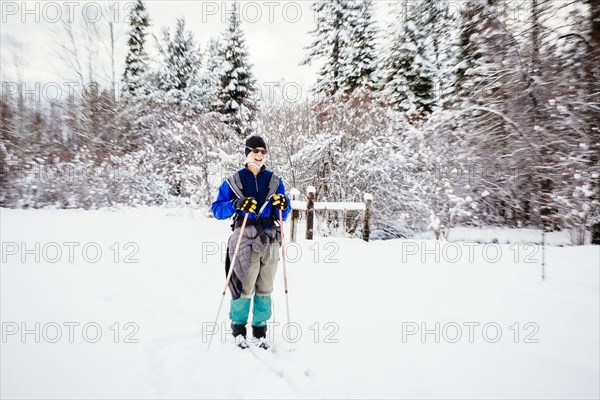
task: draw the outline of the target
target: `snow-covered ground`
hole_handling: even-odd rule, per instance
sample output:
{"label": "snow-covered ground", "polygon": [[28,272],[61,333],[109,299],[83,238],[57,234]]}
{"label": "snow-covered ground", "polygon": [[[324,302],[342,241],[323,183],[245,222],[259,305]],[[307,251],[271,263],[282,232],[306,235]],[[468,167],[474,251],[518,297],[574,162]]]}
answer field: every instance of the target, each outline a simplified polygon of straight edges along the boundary
{"label": "snow-covered ground", "polygon": [[[274,353],[242,352],[217,335],[208,351],[205,330],[216,314],[224,278],[222,259],[225,241],[230,232],[228,222],[207,219],[190,210],[134,209],[116,211],[0,210],[2,250],[1,281],[1,398],[14,398],[398,398],[599,398],[600,246],[546,247],[546,280],[542,282],[539,246],[514,244],[443,243],[425,240],[362,241],[354,239],[323,238],[308,242],[303,239],[287,248],[290,310],[296,344],[284,338],[285,304],[280,267],[274,294]],[[228,300],[220,316],[220,327],[226,327]],[[467,240],[477,240],[472,232]]]}

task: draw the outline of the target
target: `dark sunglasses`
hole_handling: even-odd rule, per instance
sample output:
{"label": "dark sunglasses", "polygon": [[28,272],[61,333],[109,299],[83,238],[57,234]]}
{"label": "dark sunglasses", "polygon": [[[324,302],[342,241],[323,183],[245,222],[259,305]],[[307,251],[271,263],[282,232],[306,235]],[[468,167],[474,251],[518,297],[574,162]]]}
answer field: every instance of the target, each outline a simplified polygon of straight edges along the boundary
{"label": "dark sunglasses", "polygon": [[264,155],[266,155],[268,152],[269,151],[265,149],[261,150],[256,148],[246,147],[249,149],[254,153],[256,154],[260,153]]}

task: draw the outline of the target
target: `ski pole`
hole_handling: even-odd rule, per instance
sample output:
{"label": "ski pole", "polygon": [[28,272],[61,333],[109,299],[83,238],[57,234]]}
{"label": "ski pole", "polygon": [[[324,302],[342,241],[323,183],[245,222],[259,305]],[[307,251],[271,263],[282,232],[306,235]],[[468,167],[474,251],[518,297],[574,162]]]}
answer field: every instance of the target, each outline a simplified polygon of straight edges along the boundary
{"label": "ski pole", "polygon": [[286,305],[287,327],[289,330],[290,318],[289,308],[288,291],[287,277],[286,266],[285,247],[284,236],[284,230],[282,214],[282,210],[279,210],[279,215],[280,231],[282,246],[282,258],[284,281],[284,285]]}
{"label": "ski pole", "polygon": [[[231,263],[229,269],[225,282],[220,303],[218,309],[214,324],[216,327],[220,313],[229,283],[231,278],[239,248],[240,244],[247,221],[248,217],[248,213],[246,213],[242,224],[236,245]],[[209,350],[211,345],[214,332],[209,339],[207,350]]]}

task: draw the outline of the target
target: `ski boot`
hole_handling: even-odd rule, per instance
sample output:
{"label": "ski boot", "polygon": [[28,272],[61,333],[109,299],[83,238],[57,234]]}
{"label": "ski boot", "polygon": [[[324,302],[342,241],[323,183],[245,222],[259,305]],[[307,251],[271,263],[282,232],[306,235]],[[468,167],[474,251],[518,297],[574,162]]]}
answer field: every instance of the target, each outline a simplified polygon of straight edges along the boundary
{"label": "ski boot", "polygon": [[262,349],[267,350],[271,347],[266,337],[267,326],[265,325],[263,326],[252,326],[253,334],[253,336],[256,340],[257,347],[261,348]]}
{"label": "ski boot", "polygon": [[233,331],[232,333],[234,337],[237,346],[242,349],[248,349],[250,346],[247,340],[246,339],[246,328],[245,324],[233,324],[233,322],[231,326]]}

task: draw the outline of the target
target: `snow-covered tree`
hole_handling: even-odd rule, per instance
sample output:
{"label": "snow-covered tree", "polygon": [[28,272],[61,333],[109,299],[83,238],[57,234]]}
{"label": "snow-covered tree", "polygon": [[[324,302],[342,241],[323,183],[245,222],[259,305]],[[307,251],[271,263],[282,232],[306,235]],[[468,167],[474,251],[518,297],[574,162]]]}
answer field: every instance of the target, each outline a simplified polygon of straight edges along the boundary
{"label": "snow-covered tree", "polygon": [[593,210],[589,223],[592,236],[591,240],[593,244],[600,244],[600,125],[597,118],[593,117],[600,111],[600,3],[593,0],[587,0],[586,4],[589,8],[588,29],[589,44],[586,48],[586,60],[585,65],[586,75],[586,79],[589,83],[587,90],[586,102],[587,106],[585,112],[586,130],[590,151],[588,159],[588,167],[591,171],[592,210]]}
{"label": "snow-covered tree", "polygon": [[221,79],[220,107],[219,111],[223,116],[224,122],[231,126],[240,138],[248,136],[254,129],[253,125],[258,107],[256,98],[257,92],[256,81],[252,71],[252,66],[249,60],[249,56],[240,22],[237,2],[234,2],[234,9],[229,18],[227,28],[223,37],[222,49],[223,61]]}
{"label": "snow-covered tree", "polygon": [[404,145],[401,151],[407,159],[406,183],[411,197],[410,203],[414,204],[423,223],[427,222],[426,229],[432,230],[435,239],[446,239],[449,229],[460,223],[476,225],[480,222],[477,214],[478,200],[484,200],[489,193],[484,189],[478,192],[469,175],[468,155],[464,132],[455,128],[452,119],[454,113],[450,111],[446,112],[439,111],[431,116],[421,129],[411,130],[404,138]]}
{"label": "snow-covered tree", "polygon": [[373,19],[373,0],[319,0],[314,3],[312,8],[316,15],[316,27],[311,33],[315,38],[312,44],[307,48],[308,53],[300,64],[307,65],[318,60],[322,63],[317,81],[311,90],[316,94],[326,96],[337,94],[347,95],[360,86],[373,87],[377,79],[376,74],[376,58],[375,43],[377,31]]}
{"label": "snow-covered tree", "polygon": [[548,137],[543,148],[545,158],[549,164],[545,169],[549,171],[546,197],[551,213],[547,213],[546,225],[568,227],[574,234],[574,244],[582,244],[585,230],[591,231],[595,241],[600,242],[598,230],[600,221],[600,165],[599,161],[600,147],[600,125],[593,116],[600,110],[600,95],[598,82],[600,54],[597,49],[600,44],[600,8],[596,2],[579,1],[571,4],[571,11],[563,20],[564,28],[556,35],[548,34],[552,15],[556,13],[559,6],[552,4],[541,9],[538,19],[540,27],[538,61],[535,66],[536,97],[539,111],[537,121]]}
{"label": "snow-covered tree", "polygon": [[344,91],[349,93],[359,87],[363,87],[374,88],[378,81],[377,74],[377,65],[376,42],[377,30],[373,18],[373,0],[352,0],[349,4],[349,41],[343,51],[344,66],[341,84]]}
{"label": "snow-covered tree", "polygon": [[125,69],[123,73],[123,83],[122,90],[133,94],[144,84],[139,81],[143,79],[149,68],[149,61],[147,53],[145,49],[146,41],[146,31],[150,25],[149,20],[149,16],[144,4],[143,0],[137,0],[129,15],[130,23],[129,39],[127,40],[128,50],[125,62]]}
{"label": "snow-covered tree", "polygon": [[426,11],[422,14],[429,19],[425,22],[430,28],[432,53],[433,57],[432,63],[435,76],[435,85],[436,105],[442,108],[452,101],[455,82],[457,78],[455,72],[457,61],[459,45],[459,20],[455,10],[450,8],[450,0],[424,0],[421,7]]}
{"label": "snow-covered tree", "polygon": [[206,90],[206,94],[209,105],[209,110],[214,111],[222,110],[224,108],[221,97],[221,80],[225,73],[224,69],[225,65],[225,54],[222,42],[219,37],[209,39],[203,55],[204,61],[202,76]]}
{"label": "snow-covered tree", "polygon": [[168,29],[163,29],[163,44],[160,49],[162,54],[162,61],[158,72],[157,81],[158,90],[159,89],[165,92],[176,91],[183,93],[197,82],[199,69],[201,64],[201,56],[199,52],[192,33],[185,30],[185,18],[178,18],[175,31],[172,37]]}
{"label": "snow-covered tree", "polygon": [[[257,126],[257,132],[267,138],[267,142],[275,144],[269,150],[269,162],[288,183],[294,187],[300,188],[300,182],[304,177],[301,165],[305,160],[297,156],[298,152],[314,137],[316,123],[314,114],[311,110],[312,105],[309,101],[295,102],[287,101],[279,90],[275,90],[270,99],[263,104]],[[283,88],[287,85],[282,81],[278,88]],[[305,181],[302,186],[309,184]]]}
{"label": "snow-covered tree", "polygon": [[318,0],[313,5],[313,11],[316,15],[316,27],[311,33],[315,38],[312,44],[307,49],[310,53],[301,61],[301,65],[307,65],[318,59],[323,59],[316,84],[312,87],[313,93],[330,96],[338,92],[345,72],[346,64],[344,59],[346,55],[346,50],[349,46],[350,36],[348,26],[348,0]]}
{"label": "snow-covered tree", "polygon": [[[215,160],[211,155],[200,149],[216,134],[222,130],[218,115],[213,115],[210,110],[211,102],[210,91],[215,94],[214,86],[209,85],[209,76],[202,62],[201,53],[192,33],[185,28],[184,18],[177,20],[175,32],[171,34],[167,29],[163,29],[163,40],[158,45],[162,58],[154,74],[153,89],[144,99],[144,103],[138,108],[138,118],[136,122],[147,138],[145,151],[154,155],[153,163],[158,175],[169,185],[169,195],[184,198],[200,194],[203,203],[207,192],[206,180],[200,178],[205,172],[204,166]],[[200,159],[200,154],[204,154],[204,159]]]}
{"label": "snow-covered tree", "polygon": [[[425,13],[429,13],[433,10],[418,7],[416,12],[407,13],[405,9],[398,7],[395,21],[390,26],[390,35],[392,39],[384,51],[382,73],[382,99],[396,110],[404,112],[412,119],[421,119],[432,112],[436,104],[435,85],[436,74],[434,68],[435,57],[431,43],[433,30],[429,23],[429,19]],[[407,7],[402,2],[401,7]]]}

